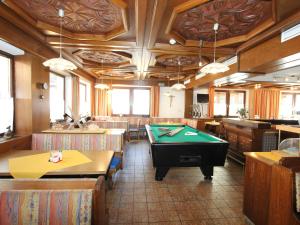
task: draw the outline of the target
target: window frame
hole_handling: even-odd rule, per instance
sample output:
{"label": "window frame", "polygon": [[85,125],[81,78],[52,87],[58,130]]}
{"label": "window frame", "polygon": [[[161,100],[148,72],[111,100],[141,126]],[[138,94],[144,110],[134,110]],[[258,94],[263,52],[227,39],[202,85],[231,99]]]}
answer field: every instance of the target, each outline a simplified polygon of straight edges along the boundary
{"label": "window frame", "polygon": [[[123,116],[130,117],[138,117],[136,116],[143,117],[150,117],[151,107],[151,88],[143,87],[120,87],[116,86],[111,89],[128,89],[129,91],[129,114],[122,114]],[[149,114],[134,114],[132,113],[133,111],[134,92],[134,90],[135,90],[148,90],[149,92]],[[112,116],[118,116],[121,114],[114,114],[113,111],[112,105],[111,103],[111,108]]]}
{"label": "window frame", "polygon": [[[282,94],[287,94],[292,95],[292,110],[293,108],[292,113],[291,115],[294,117],[296,116],[297,118],[297,114],[295,113],[296,97],[298,94],[300,97],[300,92],[296,92],[282,91],[280,97],[280,114],[281,112],[281,106],[282,108],[281,103]],[[280,116],[282,116],[281,114]]]}
{"label": "window frame", "polygon": [[214,116],[217,117],[238,117],[236,116],[229,115],[230,101],[230,97],[231,93],[243,93],[244,97],[244,109],[246,106],[246,91],[244,90],[215,90],[215,92],[221,92],[226,93],[226,115],[216,115],[214,111]]}
{"label": "window frame", "polygon": [[92,96],[92,83],[91,81],[80,77],[79,82],[79,113],[81,116],[81,106],[82,108],[81,99],[80,90],[81,85],[84,86],[85,91],[84,94],[84,100],[85,104],[89,99],[90,106],[89,104],[89,115],[92,115],[93,110],[92,107],[93,103],[91,102],[93,101]]}
{"label": "window frame", "polygon": [[[10,97],[13,98],[13,118],[12,131],[15,132],[16,127],[15,120],[16,114],[15,110],[16,108],[15,93],[16,95],[15,88],[15,78],[14,61],[14,56],[8,53],[4,52],[0,50],[0,55],[3,57],[9,58],[10,60],[10,93]],[[0,132],[0,136],[4,134],[4,132],[2,132],[1,134]]]}
{"label": "window frame", "polygon": [[[56,72],[54,72],[50,70],[49,75],[49,100],[50,100],[51,94],[50,79],[51,74],[53,74],[62,78],[63,78],[63,84],[64,82],[63,86],[64,90],[63,91],[64,109],[64,115],[66,112],[66,78],[65,76],[60,74]],[[49,110],[50,111],[51,111],[50,107]],[[49,102],[50,105],[50,101]]]}

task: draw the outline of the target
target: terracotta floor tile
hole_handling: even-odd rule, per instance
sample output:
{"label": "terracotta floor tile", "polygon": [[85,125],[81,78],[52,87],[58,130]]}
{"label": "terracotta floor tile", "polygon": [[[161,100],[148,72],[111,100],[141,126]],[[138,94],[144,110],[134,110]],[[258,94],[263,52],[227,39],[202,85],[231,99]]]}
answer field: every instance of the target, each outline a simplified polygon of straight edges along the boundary
{"label": "terracotta floor tile", "polygon": [[162,211],[162,207],[160,203],[158,202],[149,202],[147,203],[148,209],[148,210],[155,211],[155,210],[160,211]]}
{"label": "terracotta floor tile", "polygon": [[176,212],[178,213],[178,214],[181,221],[190,221],[194,220],[193,216],[191,212],[187,210],[181,210]]}
{"label": "terracotta floor tile", "polygon": [[148,210],[147,203],[143,202],[134,202],[133,206],[133,210],[136,211],[145,211],[143,210],[147,211]]}
{"label": "terracotta floor tile", "polygon": [[220,211],[219,209],[207,209],[207,213],[209,217],[210,218],[214,219],[219,218],[224,218],[224,216]]}
{"label": "terracotta floor tile", "polygon": [[175,221],[180,221],[179,215],[178,215],[177,211],[173,210],[169,210],[171,211],[163,211],[163,215],[166,221],[170,221],[168,222]]}
{"label": "terracotta floor tile", "polygon": [[151,223],[152,222],[161,222],[165,221],[164,215],[163,215],[162,211],[158,210],[150,210],[152,211],[148,211],[149,222]]}
{"label": "terracotta floor tile", "polygon": [[133,222],[148,222],[148,212],[146,211],[135,211],[133,214]]}
{"label": "terracotta floor tile", "polygon": [[225,167],[214,167],[214,177],[211,182],[204,180],[199,168],[171,168],[163,181],[159,182],[154,180],[155,170],[152,165],[152,160],[149,154],[149,144],[145,141],[133,141],[125,147],[127,148],[124,152],[124,169],[119,171],[116,176],[115,186],[113,190],[107,190],[107,206],[109,209],[109,224],[118,225],[229,225],[244,225],[242,210],[243,202],[243,168],[237,164],[227,160]]}

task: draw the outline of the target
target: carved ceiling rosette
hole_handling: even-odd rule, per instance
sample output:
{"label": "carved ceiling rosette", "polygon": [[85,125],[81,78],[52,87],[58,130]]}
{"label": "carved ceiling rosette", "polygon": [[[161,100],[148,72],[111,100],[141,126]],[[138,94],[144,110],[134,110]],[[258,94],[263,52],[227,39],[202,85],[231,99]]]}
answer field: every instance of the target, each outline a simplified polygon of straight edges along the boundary
{"label": "carved ceiling rosette", "polygon": [[217,37],[217,40],[222,40],[246,34],[253,30],[260,24],[272,17],[272,1],[254,0],[216,0],[214,1],[210,1],[193,8],[189,9],[178,14],[172,27],[172,30],[187,40],[201,40],[210,42],[214,41],[213,23],[219,22],[220,26]]}
{"label": "carved ceiling rosette", "polygon": [[[149,74],[150,79],[151,78],[160,79],[174,81],[172,80],[177,80],[178,78],[178,72],[168,73],[160,72],[162,73],[153,73]],[[187,75],[183,73],[179,73],[179,78],[180,80],[186,77]]]}
{"label": "carved ceiling rosette", "polygon": [[178,67],[178,63],[180,62],[180,66],[198,65],[200,57],[196,55],[187,56],[189,55],[185,56],[167,55],[169,56],[161,56],[157,57],[156,61],[160,64],[166,66]]}
{"label": "carved ceiling rosette", "polygon": [[96,50],[81,50],[73,54],[75,55],[81,58],[81,59],[93,62],[107,64],[117,64],[117,65],[129,63],[129,58],[126,57],[122,55],[116,54],[118,53],[100,51]]}
{"label": "carved ceiling rosette", "polygon": [[57,0],[8,0],[8,3],[11,2],[16,5],[36,21],[40,21],[43,23],[51,25],[49,29],[53,26],[58,28],[60,24],[60,19],[58,16],[58,9],[63,8],[64,10],[63,25],[63,29],[75,34],[80,35],[86,34],[103,35],[118,29],[123,26],[122,8],[116,5],[109,0],[63,0],[65,1]]}

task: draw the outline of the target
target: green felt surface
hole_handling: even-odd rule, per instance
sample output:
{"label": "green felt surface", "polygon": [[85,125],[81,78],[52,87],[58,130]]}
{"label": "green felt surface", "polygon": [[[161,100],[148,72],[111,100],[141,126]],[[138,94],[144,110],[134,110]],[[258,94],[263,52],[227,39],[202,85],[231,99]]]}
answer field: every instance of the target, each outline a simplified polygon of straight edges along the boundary
{"label": "green felt surface", "polygon": [[[156,142],[161,143],[175,143],[194,142],[221,142],[220,140],[203,132],[199,131],[188,126],[168,125],[156,125],[154,124],[150,126],[154,137]],[[162,131],[158,129],[161,128],[169,128],[171,131],[179,127],[183,127],[185,128],[178,133],[171,137],[166,135],[159,137],[160,133],[165,133],[165,131]],[[194,136],[189,136],[184,134],[187,132],[194,132],[198,134]]]}

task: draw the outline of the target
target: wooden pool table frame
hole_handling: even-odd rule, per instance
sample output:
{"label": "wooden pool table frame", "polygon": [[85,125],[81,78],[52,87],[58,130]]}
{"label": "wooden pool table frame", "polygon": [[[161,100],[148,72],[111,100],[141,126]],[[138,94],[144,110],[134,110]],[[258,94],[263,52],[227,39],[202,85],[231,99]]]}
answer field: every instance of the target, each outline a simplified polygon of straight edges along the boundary
{"label": "wooden pool table frame", "polygon": [[186,142],[160,143],[156,142],[151,129],[150,125],[145,125],[148,136],[151,146],[151,150],[153,165],[156,168],[155,179],[159,181],[163,180],[168,171],[170,167],[200,167],[205,179],[211,180],[213,175],[213,166],[224,166],[228,148],[229,143],[223,140],[213,136],[205,133],[207,135],[212,137],[219,142]]}

